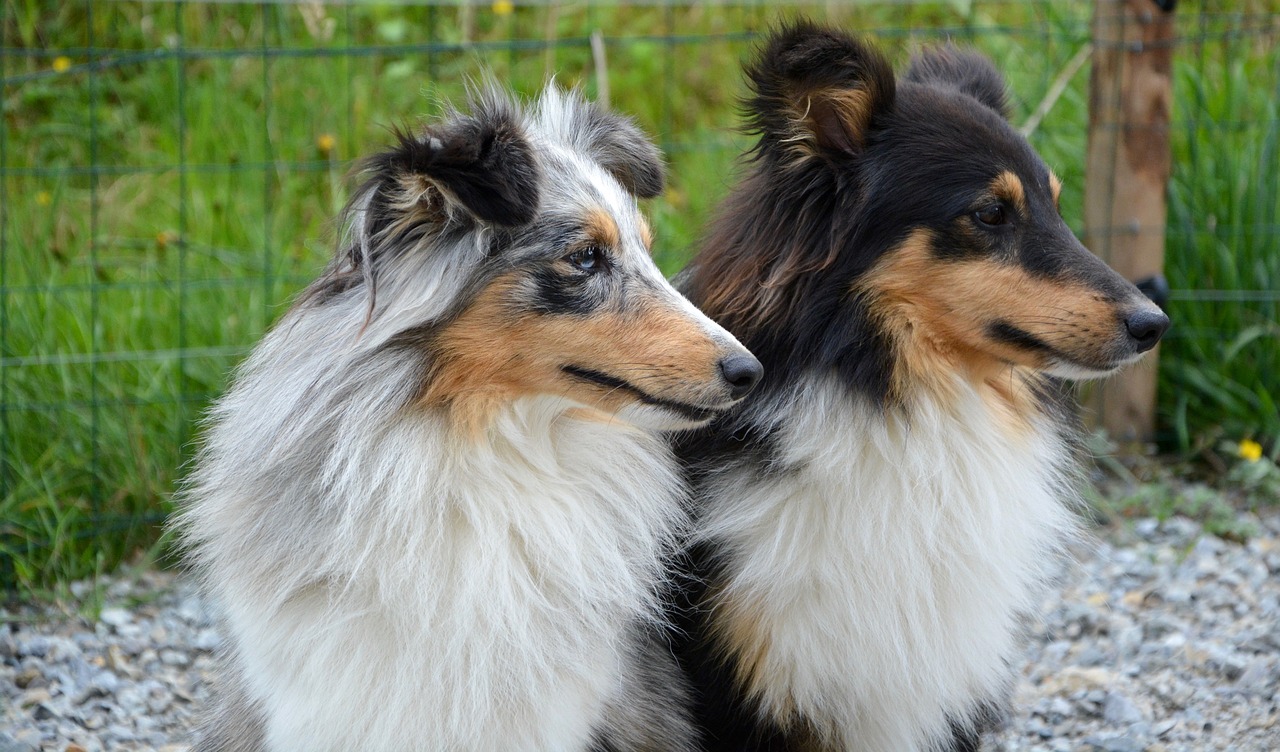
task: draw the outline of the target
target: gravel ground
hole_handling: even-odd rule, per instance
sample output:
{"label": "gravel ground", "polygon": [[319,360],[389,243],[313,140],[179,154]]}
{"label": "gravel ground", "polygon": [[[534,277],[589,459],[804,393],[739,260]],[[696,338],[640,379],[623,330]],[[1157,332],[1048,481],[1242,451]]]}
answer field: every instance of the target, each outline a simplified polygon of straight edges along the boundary
{"label": "gravel ground", "polygon": [[[1260,520],[1247,517],[1260,533],[1241,546],[1204,533],[1198,524],[1178,517],[1164,523],[1144,519],[1099,532],[1097,545],[1080,554],[1079,564],[1064,573],[1064,586],[1044,602],[1042,623],[1035,625],[1016,699],[1016,711],[1004,731],[987,742],[989,752],[1040,751],[1169,752],[1199,750],[1280,750],[1280,514]],[[111,582],[97,623],[76,616],[88,607],[0,610],[0,664],[1,752],[129,750],[188,751],[187,732],[204,701],[218,636],[191,585],[169,574],[152,572]],[[84,585],[72,591],[88,597],[92,589]]]}

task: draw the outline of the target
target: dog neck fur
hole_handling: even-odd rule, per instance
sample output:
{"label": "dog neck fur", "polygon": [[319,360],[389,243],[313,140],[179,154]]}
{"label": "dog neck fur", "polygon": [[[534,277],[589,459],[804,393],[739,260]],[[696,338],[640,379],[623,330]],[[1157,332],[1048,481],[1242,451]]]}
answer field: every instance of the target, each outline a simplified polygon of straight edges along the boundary
{"label": "dog neck fur", "polygon": [[947,721],[962,724],[982,709],[969,706],[975,696],[997,700],[1009,693],[1009,675],[1002,658],[1015,652],[1021,615],[1034,610],[1043,585],[1056,570],[1055,552],[1073,535],[1075,521],[1062,500],[1072,489],[1067,448],[1047,419],[1032,419],[1032,431],[1018,430],[991,409],[990,397],[959,377],[949,386],[947,399],[919,393],[909,409],[866,405],[839,382],[810,376],[799,387],[759,409],[756,425],[773,425],[778,453],[767,473],[740,464],[711,476],[703,490],[710,500],[697,535],[721,553],[722,580],[713,598],[715,636],[738,668],[738,680],[766,715],[785,728],[805,723],[826,749],[895,750],[932,748],[950,737]]}

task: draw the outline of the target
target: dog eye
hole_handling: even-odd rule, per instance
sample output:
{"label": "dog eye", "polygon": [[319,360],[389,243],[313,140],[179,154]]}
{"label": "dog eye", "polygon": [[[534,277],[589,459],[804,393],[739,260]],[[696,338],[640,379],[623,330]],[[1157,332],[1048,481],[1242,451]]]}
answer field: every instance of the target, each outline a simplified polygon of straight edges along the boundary
{"label": "dog eye", "polygon": [[604,254],[602,250],[594,245],[574,252],[566,257],[570,264],[579,270],[587,272],[593,272],[602,269],[604,265]]}
{"label": "dog eye", "polygon": [[973,213],[973,216],[980,224],[988,226],[999,226],[1007,223],[1007,216],[1002,206],[998,204],[994,204],[978,210]]}

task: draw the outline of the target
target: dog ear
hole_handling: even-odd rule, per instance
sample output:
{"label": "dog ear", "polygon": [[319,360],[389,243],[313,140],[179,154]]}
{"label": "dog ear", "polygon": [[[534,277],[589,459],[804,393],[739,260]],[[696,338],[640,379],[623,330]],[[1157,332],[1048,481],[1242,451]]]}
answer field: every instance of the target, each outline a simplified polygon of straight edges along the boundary
{"label": "dog ear", "polygon": [[580,99],[574,92],[566,95],[566,103],[573,111],[568,140],[608,171],[627,191],[640,198],[652,198],[661,194],[665,184],[665,169],[661,153],[642,130],[630,118],[609,111],[598,104]]}
{"label": "dog ear", "polygon": [[1006,85],[1004,79],[989,59],[978,53],[947,45],[923,51],[914,56],[904,79],[917,83],[938,85],[947,88],[952,88],[969,95],[996,112],[1007,120],[1009,116]]}
{"label": "dog ear", "polygon": [[491,99],[474,105],[474,115],[456,115],[416,136],[403,130],[397,132],[399,145],[373,158],[373,167],[382,179],[384,189],[398,185],[399,190],[388,191],[386,211],[399,208],[411,213],[423,195],[429,195],[434,188],[443,198],[447,208],[459,207],[476,219],[507,226],[519,226],[532,221],[538,210],[540,170],[533,149],[520,124],[513,107],[506,103]]}
{"label": "dog ear", "polygon": [[779,147],[794,155],[848,155],[860,153],[876,115],[892,110],[896,90],[892,66],[875,48],[844,33],[802,20],[783,27],[772,34],[756,62],[747,69],[752,94],[746,103],[752,131],[761,134],[760,152],[768,154],[771,147]]}

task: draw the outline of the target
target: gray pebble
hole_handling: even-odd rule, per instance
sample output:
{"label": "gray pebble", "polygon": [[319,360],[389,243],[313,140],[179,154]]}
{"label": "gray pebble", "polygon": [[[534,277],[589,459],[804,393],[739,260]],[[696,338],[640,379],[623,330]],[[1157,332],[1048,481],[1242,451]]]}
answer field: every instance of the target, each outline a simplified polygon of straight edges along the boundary
{"label": "gray pebble", "polygon": [[114,672],[107,670],[102,670],[93,676],[90,682],[90,687],[104,695],[113,695],[121,685],[119,677]]}
{"label": "gray pebble", "polygon": [[1111,691],[1106,695],[1103,707],[1103,717],[1106,722],[1115,725],[1127,725],[1137,723],[1144,719],[1141,709],[1129,698],[1117,691]]}
{"label": "gray pebble", "polygon": [[49,649],[49,638],[42,635],[26,635],[17,640],[18,655],[24,657],[42,657],[46,655]]}
{"label": "gray pebble", "polygon": [[[1245,546],[1204,534],[1197,523],[1177,517],[1161,522],[1138,520],[1130,530],[1100,531],[1106,538],[1093,550],[1080,550],[1078,564],[1064,569],[1060,587],[1045,593],[1036,619],[1031,624],[1011,717],[1005,729],[987,739],[983,752],[1130,752],[1150,748],[1167,752],[1276,752],[1280,744],[1280,614],[1280,514],[1271,513],[1255,524],[1273,538],[1255,538]],[[85,592],[108,595],[108,606],[90,629],[64,611],[33,609],[0,633],[0,741],[0,752],[34,752],[40,748],[61,752],[72,740],[89,750],[185,750],[194,724],[207,705],[220,639],[216,623],[191,585],[166,573],[147,573],[134,584],[107,583]],[[5,743],[26,745],[10,750]]]}
{"label": "gray pebble", "polygon": [[39,747],[38,742],[25,738],[18,738],[6,731],[0,731],[0,752],[39,752]]}
{"label": "gray pebble", "polygon": [[1090,736],[1084,739],[1085,744],[1103,752],[1143,752],[1146,745],[1131,736],[1112,736],[1108,737]]}
{"label": "gray pebble", "polygon": [[99,615],[99,621],[113,627],[118,628],[131,623],[133,620],[133,616],[128,610],[121,608],[104,608]]}

